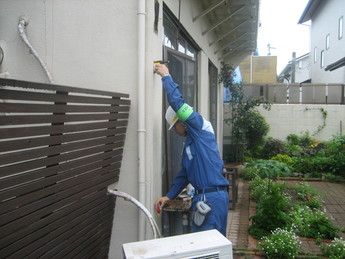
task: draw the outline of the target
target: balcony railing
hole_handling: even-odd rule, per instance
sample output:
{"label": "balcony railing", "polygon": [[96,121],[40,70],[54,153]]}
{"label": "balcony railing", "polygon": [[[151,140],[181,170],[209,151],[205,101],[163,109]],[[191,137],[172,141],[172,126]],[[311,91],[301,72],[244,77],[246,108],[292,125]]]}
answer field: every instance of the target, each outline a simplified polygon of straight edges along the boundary
{"label": "balcony railing", "polygon": [[245,84],[243,85],[245,93],[248,96],[265,97],[265,99],[273,103],[282,104],[334,104],[345,105],[345,99],[344,92],[345,84],[318,84],[302,83],[300,84]]}

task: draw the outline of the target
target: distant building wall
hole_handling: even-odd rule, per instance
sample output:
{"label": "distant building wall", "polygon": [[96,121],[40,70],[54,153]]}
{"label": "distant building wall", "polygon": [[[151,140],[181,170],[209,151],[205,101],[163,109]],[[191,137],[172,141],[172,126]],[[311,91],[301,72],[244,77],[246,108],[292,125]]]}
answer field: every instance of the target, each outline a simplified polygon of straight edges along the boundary
{"label": "distant building wall", "polygon": [[[343,67],[333,71],[325,71],[324,69],[329,65],[337,61],[341,58],[345,56],[345,33],[344,29],[345,25],[345,1],[341,0],[334,0],[330,1],[321,1],[317,8],[313,13],[311,17],[312,22],[311,29],[311,54],[310,58],[311,66],[311,78],[313,83],[345,83],[345,67]],[[342,16],[342,36],[340,39],[338,34],[339,24],[339,20]],[[329,37],[329,44],[327,47],[327,37]],[[322,65],[321,59],[323,59],[323,63]]]}
{"label": "distant building wall", "polygon": [[243,83],[277,83],[277,56],[249,56],[242,61],[239,65],[243,81]]}
{"label": "distant building wall", "polygon": [[[267,136],[285,141],[287,136],[291,134],[295,134],[300,136],[304,134],[308,131],[312,137],[320,141],[324,141],[332,139],[333,136],[337,134],[345,134],[345,105],[319,105],[305,104],[301,105],[281,104],[273,104],[270,111],[265,110],[260,105],[257,109],[264,117],[270,128]],[[230,144],[231,125],[224,122],[224,144]],[[229,104],[224,104],[224,119],[230,118],[231,114]],[[322,109],[328,113],[324,122]],[[323,126],[325,121],[325,126],[318,132],[319,127]]]}
{"label": "distant building wall", "polygon": [[301,58],[302,59],[297,60],[295,67],[295,83],[300,83],[310,79],[309,73],[310,75],[310,62],[309,55],[306,55]]}

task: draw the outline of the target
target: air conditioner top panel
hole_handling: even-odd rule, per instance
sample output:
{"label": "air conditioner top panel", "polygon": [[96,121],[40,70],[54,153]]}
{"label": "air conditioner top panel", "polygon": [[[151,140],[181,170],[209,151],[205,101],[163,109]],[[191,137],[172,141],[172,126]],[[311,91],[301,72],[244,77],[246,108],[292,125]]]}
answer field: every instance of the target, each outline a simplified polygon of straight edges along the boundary
{"label": "air conditioner top panel", "polygon": [[199,258],[232,258],[232,243],[217,230],[209,230],[205,231],[163,238],[123,244],[123,249],[126,259],[150,259],[161,258],[159,259],[168,258],[197,258],[194,256],[200,256],[208,254],[218,254],[222,256],[214,257],[196,257]]}

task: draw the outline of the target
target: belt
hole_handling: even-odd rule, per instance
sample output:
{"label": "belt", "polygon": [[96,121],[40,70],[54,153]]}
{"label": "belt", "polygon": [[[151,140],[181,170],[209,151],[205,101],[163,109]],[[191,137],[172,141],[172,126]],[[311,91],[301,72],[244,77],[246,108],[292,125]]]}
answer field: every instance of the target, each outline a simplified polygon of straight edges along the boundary
{"label": "belt", "polygon": [[212,192],[221,191],[227,190],[227,188],[225,187],[216,187],[212,188],[198,189],[195,191],[195,195],[208,193]]}

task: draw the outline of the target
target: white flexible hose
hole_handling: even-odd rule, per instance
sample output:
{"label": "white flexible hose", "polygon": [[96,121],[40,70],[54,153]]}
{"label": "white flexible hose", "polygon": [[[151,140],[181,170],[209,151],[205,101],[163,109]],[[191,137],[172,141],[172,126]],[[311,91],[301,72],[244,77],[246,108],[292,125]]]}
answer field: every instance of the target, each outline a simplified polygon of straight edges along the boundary
{"label": "white flexible hose", "polygon": [[52,77],[44,63],[36,51],[30,43],[26,35],[25,29],[27,24],[27,19],[26,21],[25,17],[20,17],[19,23],[18,26],[19,33],[24,43],[26,44],[30,51],[41,65],[44,71],[47,76],[50,83],[53,83],[53,81]]}
{"label": "white flexible hose", "polygon": [[148,219],[151,225],[155,239],[161,237],[161,234],[157,225],[153,217],[149,211],[137,200],[133,197],[126,193],[119,191],[112,190],[108,189],[108,194],[113,194],[113,195],[121,197],[128,201],[130,201],[136,205],[144,212]]}

